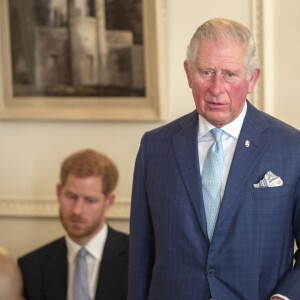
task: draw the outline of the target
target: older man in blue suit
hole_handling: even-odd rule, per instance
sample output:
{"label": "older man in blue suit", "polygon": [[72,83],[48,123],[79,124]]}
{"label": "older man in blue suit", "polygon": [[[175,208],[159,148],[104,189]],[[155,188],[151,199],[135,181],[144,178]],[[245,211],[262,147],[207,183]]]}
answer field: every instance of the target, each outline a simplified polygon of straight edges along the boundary
{"label": "older man in blue suit", "polygon": [[294,241],[300,245],[300,131],[256,109],[245,99],[253,90],[260,74],[255,44],[248,29],[242,24],[226,19],[211,19],[199,27],[191,40],[184,65],[189,85],[192,91],[196,107],[195,111],[153,131],[146,133],[142,139],[136,162],[132,198],[129,276],[129,300],[155,299],[160,300],[239,300],[300,299],[300,278],[299,249],[294,255]]}

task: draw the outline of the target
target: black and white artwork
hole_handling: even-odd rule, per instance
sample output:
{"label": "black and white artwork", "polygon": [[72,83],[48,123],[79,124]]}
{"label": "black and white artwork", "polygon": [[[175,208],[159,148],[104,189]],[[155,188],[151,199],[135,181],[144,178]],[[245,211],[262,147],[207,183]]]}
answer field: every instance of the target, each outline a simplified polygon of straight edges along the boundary
{"label": "black and white artwork", "polygon": [[145,78],[143,17],[142,0],[9,0],[9,15],[12,81],[13,96],[45,97],[142,97],[146,95]]}

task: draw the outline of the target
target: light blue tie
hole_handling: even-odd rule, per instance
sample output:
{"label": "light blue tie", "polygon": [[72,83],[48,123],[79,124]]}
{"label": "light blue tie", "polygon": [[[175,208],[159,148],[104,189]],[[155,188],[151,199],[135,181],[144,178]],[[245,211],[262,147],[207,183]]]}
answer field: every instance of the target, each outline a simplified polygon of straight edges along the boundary
{"label": "light blue tie", "polygon": [[210,131],[214,137],[215,141],[209,149],[204,162],[202,173],[202,189],[204,201],[207,224],[207,229],[209,240],[212,240],[213,233],[217,218],[221,201],[221,190],[224,159],[223,147],[222,144],[221,137],[223,130],[219,128],[215,128]]}
{"label": "light blue tie", "polygon": [[85,248],[81,248],[78,252],[76,256],[76,262],[74,275],[73,290],[73,300],[90,300],[89,294],[88,281],[88,274],[87,263],[86,258],[88,254],[87,250]]}

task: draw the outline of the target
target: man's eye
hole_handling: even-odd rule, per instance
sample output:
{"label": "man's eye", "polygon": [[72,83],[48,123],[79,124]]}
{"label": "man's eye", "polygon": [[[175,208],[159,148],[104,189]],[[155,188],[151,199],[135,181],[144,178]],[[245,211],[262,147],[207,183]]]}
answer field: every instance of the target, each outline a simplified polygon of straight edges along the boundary
{"label": "man's eye", "polygon": [[203,77],[208,78],[212,77],[214,75],[214,71],[212,70],[201,70],[200,72]]}
{"label": "man's eye", "polygon": [[70,193],[69,193],[66,195],[68,199],[73,200],[77,200],[77,195]]}
{"label": "man's eye", "polygon": [[91,204],[98,202],[96,201],[98,200],[94,198],[90,198],[88,197],[86,198],[85,199],[86,203]]}
{"label": "man's eye", "polygon": [[224,75],[226,78],[232,78],[236,76],[236,74],[232,72],[225,72]]}

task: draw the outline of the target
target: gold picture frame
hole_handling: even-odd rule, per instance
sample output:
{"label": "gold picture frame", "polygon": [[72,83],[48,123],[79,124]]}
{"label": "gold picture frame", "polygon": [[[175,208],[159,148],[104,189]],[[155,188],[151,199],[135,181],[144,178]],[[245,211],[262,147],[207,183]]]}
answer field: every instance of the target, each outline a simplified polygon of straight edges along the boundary
{"label": "gold picture frame", "polygon": [[9,0],[0,0],[0,59],[0,119],[5,120],[49,120],[116,121],[154,121],[161,120],[164,116],[164,105],[162,101],[165,98],[164,93],[165,80],[164,67],[164,28],[165,0],[141,0],[143,25],[144,80],[145,90],[145,95],[141,96],[116,96],[111,97],[103,96],[67,96],[27,96],[15,96],[13,88],[12,53],[10,38],[11,39],[9,16]]}

